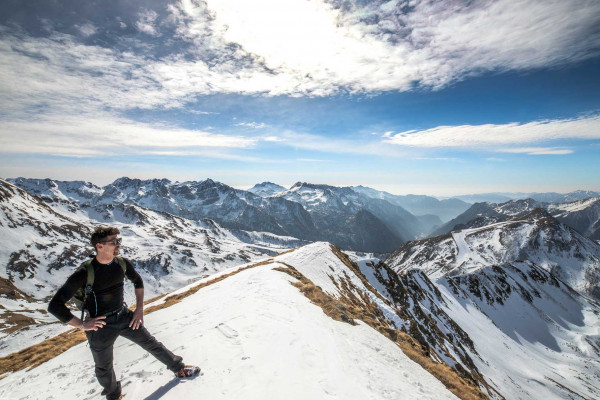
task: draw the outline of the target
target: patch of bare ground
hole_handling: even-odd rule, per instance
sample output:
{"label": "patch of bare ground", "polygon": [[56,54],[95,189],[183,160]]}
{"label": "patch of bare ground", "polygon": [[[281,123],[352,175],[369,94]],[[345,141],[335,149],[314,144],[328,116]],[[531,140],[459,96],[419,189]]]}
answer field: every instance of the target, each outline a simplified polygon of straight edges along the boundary
{"label": "patch of bare ground", "polygon": [[36,324],[36,321],[32,318],[25,315],[7,310],[2,315],[4,321],[0,329],[3,333],[10,334],[23,328],[31,325]]}
{"label": "patch of bare ground", "polygon": [[0,375],[4,378],[4,374],[21,370],[27,368],[34,368],[62,353],[72,347],[86,340],[85,332],[75,329],[73,329],[46,340],[40,343],[9,355],[5,357],[0,358]]}
{"label": "patch of bare ground", "polygon": [[[412,360],[420,365],[445,385],[447,389],[463,400],[479,400],[490,398],[481,391],[476,381],[463,376],[456,370],[444,363],[440,363],[431,359],[429,349],[419,343],[406,333],[398,330],[386,320],[378,306],[371,301],[369,297],[363,294],[359,294],[360,298],[354,293],[361,293],[361,291],[350,290],[349,280],[343,280],[339,288],[342,295],[339,299],[330,296],[290,265],[284,264],[286,268],[280,267],[273,269],[289,274],[298,281],[291,284],[297,288],[312,302],[323,309],[324,313],[334,320],[356,325],[355,318],[362,321],[388,338],[401,348],[404,353]],[[366,280],[356,265],[343,253],[335,247],[331,247],[341,260],[353,270],[361,280]]]}
{"label": "patch of bare ground", "polygon": [[[84,332],[78,329],[73,329],[22,350],[11,354],[5,357],[0,358],[0,380],[4,377],[6,373],[19,371],[28,368],[34,368],[51,359],[61,354],[70,348],[85,341],[86,337]],[[166,308],[178,303],[185,298],[195,293],[200,289],[221,281],[231,276],[248,269],[267,264],[272,263],[272,259],[268,259],[264,261],[246,266],[232,272],[202,283],[187,290],[187,291],[171,296],[166,295],[158,296],[145,302],[147,304],[162,298],[166,297],[164,303],[145,309],[144,314],[147,315],[155,311]]]}
{"label": "patch of bare ground", "polygon": [[5,278],[0,277],[0,296],[13,300],[23,299],[33,303],[34,299],[33,298],[17,288],[11,281]]}

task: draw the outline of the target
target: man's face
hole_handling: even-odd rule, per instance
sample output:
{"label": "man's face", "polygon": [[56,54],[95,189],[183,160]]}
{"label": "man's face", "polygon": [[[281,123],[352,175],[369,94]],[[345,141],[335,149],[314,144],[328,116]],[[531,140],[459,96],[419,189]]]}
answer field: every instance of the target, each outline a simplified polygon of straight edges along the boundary
{"label": "man's face", "polygon": [[[117,256],[119,253],[120,247],[120,239],[117,234],[108,236],[102,241],[97,245],[98,253],[107,256]],[[119,243],[116,244],[113,242],[115,239],[119,239]]]}

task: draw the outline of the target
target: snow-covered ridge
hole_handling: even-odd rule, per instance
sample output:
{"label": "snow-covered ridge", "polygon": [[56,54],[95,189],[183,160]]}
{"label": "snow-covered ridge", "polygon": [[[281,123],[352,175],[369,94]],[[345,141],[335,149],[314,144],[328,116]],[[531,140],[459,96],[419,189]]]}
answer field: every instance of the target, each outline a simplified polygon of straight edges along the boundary
{"label": "snow-covered ridge", "polygon": [[[152,333],[187,362],[200,365],[204,372],[198,379],[175,385],[170,373],[138,347],[120,338],[115,345],[115,368],[127,396],[133,398],[209,398],[213,399],[262,398],[304,399],[308,398],[361,399],[399,398],[408,399],[457,399],[441,383],[403,353],[397,345],[376,330],[358,321],[356,326],[333,320],[292,285],[297,279],[274,269],[305,260],[311,252],[321,254],[324,258],[312,259],[316,264],[334,269],[343,268],[340,259],[333,256],[329,245],[318,243],[273,258],[271,262],[247,269],[201,289],[174,305],[146,316],[145,324]],[[21,371],[10,374],[0,381],[0,395],[4,398],[8,395],[32,400],[60,393],[61,399],[90,398],[99,394],[99,388],[93,376],[93,364],[86,344],[81,344],[30,371]],[[323,284],[331,279],[320,274],[317,265],[313,264],[303,271],[313,275],[317,282]]]}
{"label": "snow-covered ridge", "polygon": [[538,210],[524,216],[478,228],[466,229],[446,235],[409,243],[400,248],[387,259],[386,263],[398,273],[413,268],[420,268],[432,279],[472,272],[484,267],[520,260],[531,260],[552,273],[583,294],[600,299],[600,245],[584,237],[576,231],[559,222],[543,210]]}
{"label": "snow-covered ridge", "polygon": [[546,210],[554,217],[592,240],[600,240],[600,196],[564,203],[550,203],[540,202],[532,199],[514,200],[499,204],[493,203],[477,203],[460,215],[431,232],[430,236],[441,235],[454,230],[482,227],[492,223],[505,221],[512,218],[526,215],[537,208]]}
{"label": "snow-covered ridge", "polygon": [[[292,276],[278,271],[292,268],[329,296],[368,310],[383,323],[410,334],[416,341],[429,349],[431,358],[467,372],[491,398],[561,399],[573,392],[585,398],[597,398],[596,376],[600,373],[598,334],[600,308],[534,263],[518,262],[483,268],[432,282],[422,270],[410,269],[396,275],[393,270],[373,259],[356,260],[356,265],[327,242],[307,245],[285,253],[227,269],[182,288],[173,294],[180,294],[210,281],[214,281],[168,308],[146,315],[146,324],[157,337],[185,359],[203,367],[204,375],[184,385],[172,385],[167,371],[135,345],[120,339],[116,345],[116,368],[128,395],[143,398],[159,394],[164,398],[197,395],[211,398],[305,398],[308,389],[311,398],[373,398],[454,398],[417,364],[410,363],[395,344],[381,332],[355,319],[355,325],[334,321],[290,284],[298,281]],[[90,354],[84,345],[79,345],[31,371],[11,373],[0,382],[0,394],[13,393],[25,398],[36,399],[38,385],[46,387],[46,393],[60,393],[66,399],[97,394]],[[65,378],[89,383],[82,385],[64,385]],[[308,382],[312,382],[299,396],[294,391]],[[70,366],[77,366],[73,373],[57,376]],[[147,307],[168,301],[168,295]],[[42,378],[29,380],[34,375]]]}

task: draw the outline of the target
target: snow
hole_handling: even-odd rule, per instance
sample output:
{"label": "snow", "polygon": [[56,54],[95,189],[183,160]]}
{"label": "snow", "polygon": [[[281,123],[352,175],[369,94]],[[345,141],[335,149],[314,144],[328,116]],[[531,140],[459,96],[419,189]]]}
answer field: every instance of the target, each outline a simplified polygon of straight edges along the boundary
{"label": "snow", "polygon": [[[59,208],[65,215],[53,211],[55,203],[50,207],[12,185],[1,180],[0,185],[13,195],[0,202],[0,266],[0,277],[10,280],[18,289],[35,298],[37,303],[29,304],[23,300],[14,303],[3,295],[0,299],[0,321],[5,321],[9,310],[32,317],[39,323],[51,322],[45,314],[38,312],[32,314],[21,310],[41,309],[46,310],[48,300],[92,251],[89,241],[91,230],[100,223],[109,223],[119,229],[123,238],[121,255],[131,260],[144,280],[146,297],[151,298],[177,289],[220,271],[248,261],[258,260],[305,243],[289,236],[283,237],[263,232],[231,231],[223,228],[212,220],[190,220],[128,204],[100,207],[63,205]],[[0,353],[13,352],[37,343],[45,338],[33,328],[22,335],[7,335],[4,324],[0,330]],[[8,267],[12,259],[12,264],[21,259],[29,269],[22,273]],[[135,299],[132,288],[125,291],[125,301],[132,305]]]}
{"label": "snow", "polygon": [[[508,399],[557,399],[572,398],[570,392],[561,388],[560,384],[581,394],[586,398],[598,398],[600,391],[597,378],[600,374],[600,361],[598,357],[598,349],[594,349],[587,340],[598,341],[600,329],[600,321],[597,314],[598,308],[591,305],[578,296],[564,289],[557,289],[547,293],[541,293],[542,298],[534,298],[532,305],[515,293],[506,300],[503,306],[488,304],[454,296],[452,289],[441,279],[437,286],[446,300],[444,307],[446,311],[468,334],[473,341],[478,354],[472,357],[477,367],[489,381]],[[520,275],[511,275],[518,280]]]}
{"label": "snow", "polygon": [[[575,212],[582,211],[590,207],[595,203],[600,201],[600,197],[593,197],[588,199],[554,205],[549,205],[548,210],[554,213],[558,211],[565,213],[570,213]],[[557,215],[563,215],[562,214]]]}
{"label": "snow", "polygon": [[[115,345],[115,370],[123,385],[127,398],[136,399],[329,399],[457,399],[442,384],[406,356],[395,344],[373,329],[363,324],[355,326],[333,320],[290,284],[295,278],[272,269],[283,264],[275,263],[248,269],[202,289],[169,308],[147,315],[145,321],[147,329],[173,351],[184,357],[185,362],[199,365],[203,369],[202,375],[192,380],[179,382],[159,363],[137,346],[120,338]],[[0,381],[0,398],[5,399],[94,399],[99,397],[100,388],[94,376],[91,354],[85,343],[75,347],[34,369],[10,374]]]}

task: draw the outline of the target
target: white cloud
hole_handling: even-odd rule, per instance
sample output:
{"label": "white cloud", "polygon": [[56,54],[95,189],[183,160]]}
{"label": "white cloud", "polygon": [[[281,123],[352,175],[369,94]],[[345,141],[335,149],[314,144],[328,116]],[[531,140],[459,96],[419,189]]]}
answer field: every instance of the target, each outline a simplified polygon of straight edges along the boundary
{"label": "white cloud", "polygon": [[17,154],[42,154],[75,157],[108,156],[127,154],[191,155],[196,154],[207,154],[221,158],[239,157],[222,152],[218,154],[219,149],[249,148],[256,144],[256,140],[239,136],[233,136],[169,127],[159,127],[107,115],[101,116],[79,116],[57,115],[37,120],[16,120],[4,121],[0,128],[0,147],[2,152]]}
{"label": "white cloud", "polygon": [[80,26],[81,25],[76,25],[76,26],[82,34],[83,36],[88,37],[97,33],[97,29],[94,25],[90,23],[87,23]]}
{"label": "white cloud", "polygon": [[368,155],[396,157],[406,157],[409,153],[403,149],[378,141],[356,140],[351,138],[329,137],[286,130],[280,133],[281,144],[297,149],[311,150],[328,153],[345,154]]}
{"label": "white cloud", "polygon": [[241,122],[234,125],[237,126],[248,127],[258,129],[264,128],[268,126],[267,124],[263,123],[250,122],[250,123],[245,122]]}
{"label": "white cloud", "polygon": [[492,148],[500,146],[520,145],[524,144],[560,140],[600,140],[600,115],[575,119],[536,121],[522,124],[515,123],[496,125],[492,124],[478,125],[442,126],[420,131],[409,131],[396,134],[385,142],[403,146],[434,148],[452,147],[477,148]]}
{"label": "white cloud", "polygon": [[159,36],[160,34],[156,28],[156,21],[158,14],[153,10],[146,9],[142,11],[138,14],[138,20],[136,24],[137,29],[142,32],[152,36]]}
{"label": "white cloud", "polygon": [[551,147],[528,147],[524,148],[512,148],[502,149],[496,150],[500,152],[511,153],[523,153],[531,155],[559,155],[572,154],[573,150],[561,148]]}
{"label": "white cloud", "polygon": [[284,140],[276,136],[268,136],[266,137],[262,137],[261,140],[269,142],[280,142]]}
{"label": "white cloud", "polygon": [[[431,0],[415,3],[411,12],[404,14],[397,11],[404,4],[377,3],[343,12],[319,1],[291,0],[262,0],[255,2],[227,0],[210,0],[206,4],[183,0],[178,4],[168,6],[170,23],[176,25],[176,36],[168,39],[192,44],[192,50],[159,58],[80,43],[77,37],[55,33],[45,38],[10,33],[8,28],[0,28],[3,34],[0,40],[0,106],[7,114],[41,107],[64,113],[110,108],[115,110],[182,107],[199,95],[218,93],[327,96],[343,90],[358,92],[390,90],[411,90],[417,85],[440,87],[469,75],[488,70],[497,71],[548,66],[577,61],[598,54],[599,32],[594,30],[600,11],[600,1],[511,0],[460,2]],[[158,35],[158,14],[152,10],[144,10],[138,14],[137,29],[150,35]],[[90,35],[98,29],[90,24],[79,28]]]}
{"label": "white cloud", "polygon": [[[0,27],[0,108],[11,120],[2,120],[2,132],[22,130],[33,145],[27,146],[17,138],[2,138],[3,150],[24,151],[28,147],[46,154],[93,155],[105,146],[84,146],[79,143],[71,150],[69,140],[85,141],[84,136],[71,132],[59,119],[66,115],[97,115],[102,110],[154,109],[183,107],[200,95],[223,93],[326,96],[341,91],[411,90],[416,84],[439,87],[478,71],[532,68],[580,60],[597,53],[598,33],[593,24],[600,12],[600,2],[517,0],[458,2],[425,1],[417,3],[409,14],[397,13],[399,5],[389,2],[343,12],[319,1],[291,0],[262,0],[255,2],[223,0],[199,3],[183,0],[167,7],[178,30],[173,40],[183,40],[196,46],[191,54],[175,54],[157,59],[109,48],[82,44],[76,36],[54,33],[45,38],[32,37]],[[384,143],[360,142],[290,132],[261,139],[305,149],[341,153],[399,156],[406,153],[387,144],[422,147],[484,147],[519,145],[557,139],[599,139],[599,117],[563,121],[542,121],[520,124],[443,127],[395,134],[391,131],[383,133]],[[157,12],[144,10],[138,16],[137,29],[149,35],[159,36]],[[203,145],[249,145],[248,139],[210,134],[204,137]],[[152,134],[145,140],[138,138],[139,146],[155,147],[146,151],[174,151]],[[113,127],[125,137],[130,121],[111,119]],[[94,34],[100,29],[90,23],[77,27],[85,37]],[[259,129],[267,127],[265,123],[243,122],[236,125]],[[40,111],[44,116],[37,121],[24,121]],[[196,142],[189,132],[180,134],[184,141]],[[156,132],[170,136],[173,130],[156,128]],[[377,12],[379,23],[366,23]],[[554,154],[571,150],[550,148]],[[87,128],[86,117],[76,120]],[[100,124],[101,118],[91,118],[90,122]],[[210,53],[214,59],[201,58]],[[197,115],[209,112],[189,111]]]}

